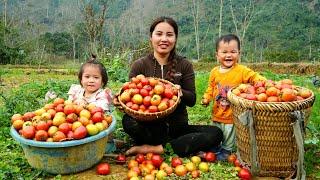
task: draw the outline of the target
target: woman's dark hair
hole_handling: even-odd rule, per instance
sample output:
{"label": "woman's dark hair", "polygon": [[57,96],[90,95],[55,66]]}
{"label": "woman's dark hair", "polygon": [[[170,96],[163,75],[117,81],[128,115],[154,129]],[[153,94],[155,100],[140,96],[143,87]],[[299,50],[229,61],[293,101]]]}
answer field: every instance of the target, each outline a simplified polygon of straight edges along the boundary
{"label": "woman's dark hair", "polygon": [[78,78],[81,85],[82,76],[84,72],[84,68],[88,66],[94,66],[98,67],[102,77],[102,84],[103,88],[107,85],[108,79],[107,71],[105,67],[100,61],[96,59],[96,55],[92,54],[92,57],[88,59],[85,63],[81,65],[78,75]]}
{"label": "woman's dark hair", "polygon": [[233,34],[226,34],[228,35],[224,35],[220,37],[216,40],[216,45],[215,43],[216,49],[216,51],[218,51],[219,45],[219,43],[223,41],[223,42],[227,42],[228,43],[233,40],[237,41],[238,47],[239,52],[240,50],[240,41],[239,37]]}
{"label": "woman's dark hair", "polygon": [[[175,44],[169,55],[168,60],[168,69],[169,69],[166,75],[166,79],[170,81],[174,82],[174,76],[176,72],[175,67],[177,63],[176,56],[176,46]],[[163,16],[154,20],[150,27],[150,37],[151,37],[154,30],[156,26],[160,23],[165,22],[172,26],[173,27],[176,38],[177,40],[178,36],[178,26],[175,20],[174,21],[171,17],[167,17]]]}

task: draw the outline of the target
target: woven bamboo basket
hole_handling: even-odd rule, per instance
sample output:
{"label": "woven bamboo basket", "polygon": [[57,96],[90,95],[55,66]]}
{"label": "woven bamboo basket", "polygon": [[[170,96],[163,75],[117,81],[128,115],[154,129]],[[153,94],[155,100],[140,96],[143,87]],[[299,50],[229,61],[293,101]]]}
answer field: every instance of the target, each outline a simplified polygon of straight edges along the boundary
{"label": "woven bamboo basket", "polygon": [[[133,110],[128,107],[121,101],[120,97],[119,95],[118,100],[123,108],[124,112],[134,118],[140,121],[152,121],[160,119],[165,117],[171,114],[177,107],[180,102],[180,96],[179,92],[177,97],[178,97],[173,106],[170,107],[164,111],[157,112],[153,113],[147,113]],[[171,84],[173,86],[175,85],[171,82],[163,79],[158,78],[154,78],[156,79],[163,83],[167,84]],[[122,88],[119,93],[120,95],[123,91],[123,90]]]}
{"label": "woven bamboo basket", "polygon": [[[291,113],[295,111],[301,111],[304,115],[304,125],[305,125],[310,114],[311,108],[315,99],[314,93],[308,98],[300,101],[286,102],[261,102],[244,99],[232,93],[232,88],[228,93],[228,98],[231,103],[236,131],[236,137],[237,151],[241,164],[249,168],[253,166],[253,162],[259,165],[254,175],[268,177],[288,177],[295,173],[299,154],[292,124],[294,121],[292,118]],[[252,113],[253,127],[255,134],[255,143],[252,142],[252,138],[250,138],[250,127],[241,122],[239,117],[245,112],[248,112],[249,109]],[[253,145],[256,150],[253,156],[252,154],[252,149]]]}

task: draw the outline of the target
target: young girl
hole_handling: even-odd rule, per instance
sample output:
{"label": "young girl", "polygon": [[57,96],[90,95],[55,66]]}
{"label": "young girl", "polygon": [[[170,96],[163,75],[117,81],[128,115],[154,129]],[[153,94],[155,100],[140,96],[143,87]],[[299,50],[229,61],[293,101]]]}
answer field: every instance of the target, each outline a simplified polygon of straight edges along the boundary
{"label": "young girl", "polygon": [[93,54],[92,58],[82,65],[78,74],[78,78],[81,85],[72,84],[68,92],[69,97],[68,100],[70,100],[76,104],[85,106],[92,103],[98,107],[102,107],[105,112],[111,112],[112,94],[110,88],[105,88],[106,84],[107,86],[108,78],[106,69],[102,63],[97,60]]}

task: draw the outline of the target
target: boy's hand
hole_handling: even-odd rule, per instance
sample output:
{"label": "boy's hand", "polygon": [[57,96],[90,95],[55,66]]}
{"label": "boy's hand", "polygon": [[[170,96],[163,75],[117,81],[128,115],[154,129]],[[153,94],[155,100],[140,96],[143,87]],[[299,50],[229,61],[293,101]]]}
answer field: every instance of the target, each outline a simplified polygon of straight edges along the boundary
{"label": "boy's hand", "polygon": [[201,103],[202,106],[207,107],[209,105],[210,101],[208,99],[204,98],[202,98]]}

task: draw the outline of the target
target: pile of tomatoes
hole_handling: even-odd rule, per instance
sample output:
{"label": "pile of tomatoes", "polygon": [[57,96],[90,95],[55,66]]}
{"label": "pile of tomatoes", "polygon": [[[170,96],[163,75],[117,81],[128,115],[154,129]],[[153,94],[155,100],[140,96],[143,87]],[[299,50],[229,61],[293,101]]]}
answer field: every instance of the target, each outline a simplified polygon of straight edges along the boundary
{"label": "pile of tomatoes", "polygon": [[27,139],[30,139],[38,141],[57,142],[67,140],[78,139],[82,139],[88,136],[92,136],[97,134],[102,131],[108,128],[112,121],[112,116],[105,114],[101,107],[97,107],[93,104],[89,104],[89,105],[85,107],[74,104],[71,101],[65,100],[62,98],[57,98],[51,103],[46,104],[42,107],[32,112],[27,112],[23,114],[14,114],[11,118],[11,122],[13,127],[18,131],[20,135]]}
{"label": "pile of tomatoes", "polygon": [[256,83],[252,85],[250,84],[241,84],[232,90],[232,94],[233,93],[238,96],[246,99],[251,100],[263,102],[289,102],[303,100],[309,98],[312,94],[312,92],[308,89],[302,87],[296,88],[298,87],[294,85],[292,80],[288,79],[285,79],[275,82],[271,80],[263,81],[256,82]]}
{"label": "pile of tomatoes", "polygon": [[125,104],[125,106],[133,110],[145,113],[152,113],[164,111],[173,106],[174,106],[177,101],[178,97],[178,89],[174,85],[170,83],[157,78],[150,77],[146,77],[141,74],[134,77],[132,77],[130,81],[123,84],[119,98],[120,101]]}

